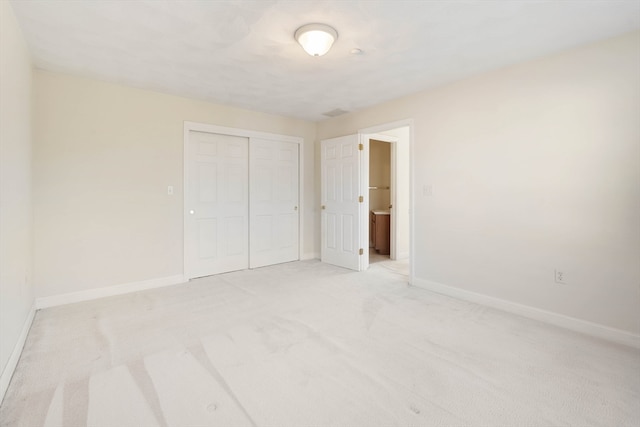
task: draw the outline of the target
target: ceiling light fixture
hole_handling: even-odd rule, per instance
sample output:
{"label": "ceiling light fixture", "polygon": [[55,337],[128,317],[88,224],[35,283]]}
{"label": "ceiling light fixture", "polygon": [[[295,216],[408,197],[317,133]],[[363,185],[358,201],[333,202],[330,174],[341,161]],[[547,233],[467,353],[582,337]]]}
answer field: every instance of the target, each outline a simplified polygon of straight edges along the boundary
{"label": "ceiling light fixture", "polygon": [[338,36],[337,31],[333,28],[325,24],[314,23],[303,26],[297,29],[294,35],[295,38],[307,53],[312,56],[321,56],[327,53]]}

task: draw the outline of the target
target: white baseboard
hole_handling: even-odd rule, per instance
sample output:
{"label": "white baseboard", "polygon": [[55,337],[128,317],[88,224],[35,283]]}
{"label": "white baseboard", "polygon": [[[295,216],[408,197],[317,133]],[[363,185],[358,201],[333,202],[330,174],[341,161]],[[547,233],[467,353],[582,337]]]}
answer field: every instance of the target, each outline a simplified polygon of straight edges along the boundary
{"label": "white baseboard", "polygon": [[301,256],[300,260],[307,260],[316,259],[320,259],[320,254],[316,252],[309,252],[311,253],[306,253]]}
{"label": "white baseboard", "polygon": [[2,403],[7,390],[18,363],[28,335],[30,329],[33,322],[36,310],[36,306],[33,304],[26,318],[21,332],[5,367],[0,376],[0,403]]}
{"label": "white baseboard", "polygon": [[626,331],[583,320],[560,314],[477,293],[422,279],[414,278],[413,284],[414,286],[459,299],[495,308],[518,315],[558,326],[567,329],[621,344],[640,349],[640,336]]}
{"label": "white baseboard", "polygon": [[74,303],[112,296],[130,293],[145,290],[173,285],[185,282],[184,275],[171,276],[110,286],[63,294],[37,298],[36,301],[36,308],[39,309]]}

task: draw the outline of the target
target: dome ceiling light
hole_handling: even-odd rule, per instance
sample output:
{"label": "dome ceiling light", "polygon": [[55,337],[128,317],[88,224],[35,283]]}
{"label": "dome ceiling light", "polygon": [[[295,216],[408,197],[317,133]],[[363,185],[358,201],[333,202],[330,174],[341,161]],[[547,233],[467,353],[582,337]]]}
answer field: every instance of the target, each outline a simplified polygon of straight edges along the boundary
{"label": "dome ceiling light", "polygon": [[295,38],[307,53],[312,56],[321,56],[327,53],[338,36],[337,31],[333,28],[325,24],[314,23],[303,26],[297,29],[294,35]]}

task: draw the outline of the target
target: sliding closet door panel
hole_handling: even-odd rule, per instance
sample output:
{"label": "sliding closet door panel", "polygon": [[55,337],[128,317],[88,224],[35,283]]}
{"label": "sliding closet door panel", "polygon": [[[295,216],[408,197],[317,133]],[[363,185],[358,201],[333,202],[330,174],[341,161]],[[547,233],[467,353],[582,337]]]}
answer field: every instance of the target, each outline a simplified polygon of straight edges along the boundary
{"label": "sliding closet door panel", "polygon": [[292,261],[299,259],[298,250],[299,243],[298,156],[298,144],[289,142],[252,138],[250,145],[250,268]]}
{"label": "sliding closet door panel", "polygon": [[188,166],[188,188],[186,212],[187,217],[186,226],[187,241],[185,258],[187,275],[192,278],[248,268],[248,138],[210,133],[191,131],[189,135]]}

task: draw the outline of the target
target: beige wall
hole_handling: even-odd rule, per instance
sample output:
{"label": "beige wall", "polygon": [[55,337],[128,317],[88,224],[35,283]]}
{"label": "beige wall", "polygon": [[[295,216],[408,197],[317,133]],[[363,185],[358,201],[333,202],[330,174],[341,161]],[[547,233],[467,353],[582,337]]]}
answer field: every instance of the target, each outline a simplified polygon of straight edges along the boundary
{"label": "beige wall", "polygon": [[[191,121],[296,136],[304,138],[304,254],[311,257],[315,251],[313,143],[316,129],[315,123],[249,111],[86,79],[40,71],[34,73],[35,87],[34,167],[35,227],[35,279],[37,296],[42,297],[183,274],[183,121]],[[167,185],[174,185],[175,195],[167,196]]]}
{"label": "beige wall", "polygon": [[[31,183],[31,65],[28,51],[9,2],[3,0],[0,4],[0,94],[0,179],[0,372],[3,372],[2,385],[9,379],[10,370],[5,372],[11,354],[19,340],[19,336],[28,317],[34,301],[32,281],[32,216]],[[4,390],[0,390],[1,401]]]}
{"label": "beige wall", "polygon": [[[415,276],[421,281],[434,282],[605,325],[638,334],[640,330],[640,156],[640,32],[627,35],[503,69],[319,123],[317,140],[354,133],[363,128],[409,118],[414,120],[414,150],[415,252]],[[554,269],[564,270],[567,284],[554,284]],[[433,195],[424,195],[423,185],[433,185]]]}
{"label": "beige wall", "polygon": [[[369,153],[370,157],[369,166],[369,186],[384,187],[390,188],[390,177],[391,149],[390,144],[382,141],[370,140]],[[369,189],[369,208],[372,210],[387,210],[390,203],[390,189]]]}
{"label": "beige wall", "polygon": [[[305,141],[304,254],[319,253],[316,201],[319,190],[318,144],[311,141],[355,133],[360,129],[410,118],[414,120],[413,135],[415,226],[414,233],[416,278],[503,299],[639,334],[640,259],[640,85],[640,33],[635,33],[504,69],[316,124],[68,76],[38,71],[34,74],[35,94],[34,138],[35,280],[39,297],[182,274],[182,123],[186,120],[304,137]],[[28,142],[28,106],[12,128],[3,128],[3,134],[17,128]],[[567,284],[554,284],[554,269],[564,270]],[[166,196],[166,185],[176,187],[175,196]],[[423,186],[433,186],[433,195],[423,194]],[[3,20],[3,55],[7,55],[5,31]]]}

